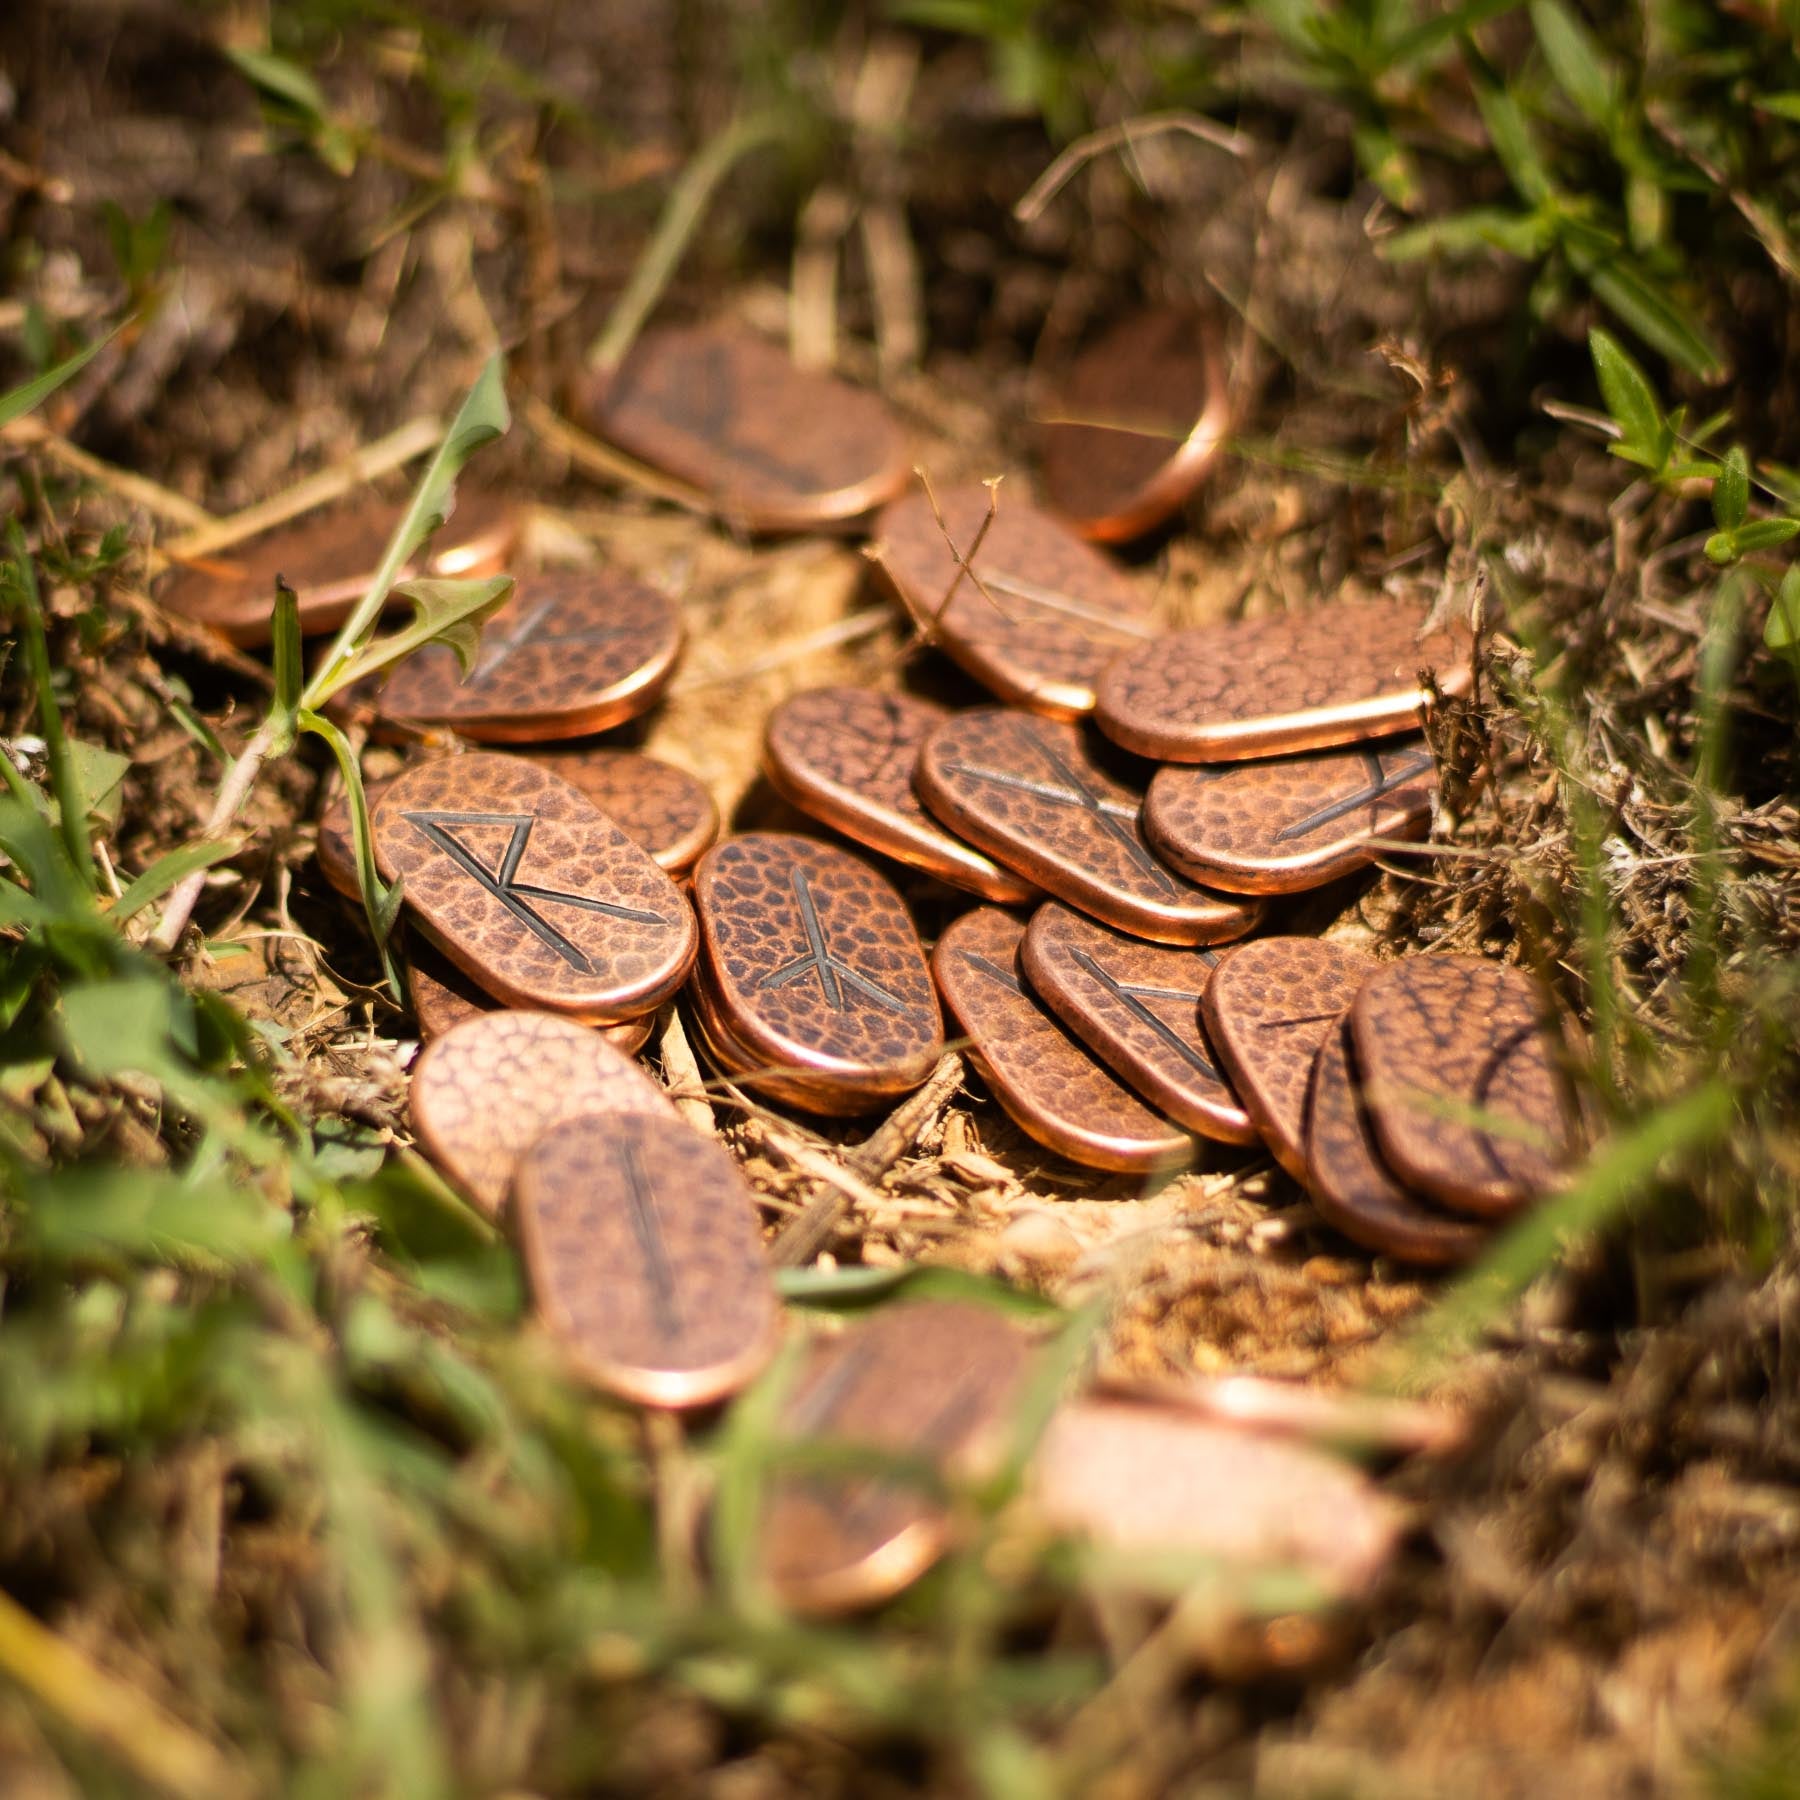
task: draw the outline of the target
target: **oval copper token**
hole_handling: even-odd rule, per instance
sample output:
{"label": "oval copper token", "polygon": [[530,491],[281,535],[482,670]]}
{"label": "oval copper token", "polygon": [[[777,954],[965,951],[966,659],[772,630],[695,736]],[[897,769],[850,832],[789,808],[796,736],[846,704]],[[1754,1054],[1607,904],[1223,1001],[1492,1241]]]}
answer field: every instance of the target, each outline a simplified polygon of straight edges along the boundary
{"label": "oval copper token", "polygon": [[707,788],[690,772],[648,755],[622,750],[582,748],[562,751],[534,750],[531,761],[565,779],[671,875],[684,875],[717,838],[720,822],[717,807]]}
{"label": "oval copper token", "polygon": [[[1358,995],[1350,1013],[1356,1055],[1377,1140],[1394,1174],[1442,1204],[1484,1217],[1507,1214],[1538,1195],[1554,1180],[1570,1137],[1567,1096],[1550,1054],[1548,1001],[1536,980],[1520,969],[1477,956],[1416,956],[1385,966]],[[1494,1116],[1497,1130],[1458,1114],[1471,1109]]]}
{"label": "oval copper token", "polygon": [[1176,512],[1210,472],[1230,427],[1230,398],[1217,332],[1207,315],[1175,308],[1159,308],[1122,319],[1081,352],[1038,404],[1037,445],[1048,500],[1085,538],[1122,543],[1143,534]]}
{"label": "oval copper token", "polygon": [[[415,936],[408,946],[405,961],[409,997],[421,1041],[428,1044],[466,1020],[500,1011],[502,1003],[484,990],[425,940]],[[653,1023],[652,1014],[611,1025],[576,1027],[597,1036],[612,1048],[627,1056],[635,1054],[648,1039]]]}
{"label": "oval copper token", "polygon": [[1307,890],[1369,865],[1379,853],[1370,840],[1422,838],[1429,832],[1437,780],[1433,756],[1420,738],[1389,745],[1371,745],[1242,763],[1160,769],[1149,783],[1141,817],[1146,838],[1158,855],[1188,878],[1235,892],[1270,893]]}
{"label": "oval copper token", "polygon": [[579,736],[603,730],[640,714],[655,701],[675,667],[683,641],[679,613],[667,597],[615,570],[563,570],[522,576],[510,601],[485,625],[473,666],[464,678],[454,650],[443,644],[428,644],[396,668],[379,697],[380,712],[390,719],[445,726],[477,742],[510,743]]}
{"label": "oval copper token", "polygon": [[[367,589],[404,509],[378,502],[342,506],[283,525],[173,570],[158,600],[166,607],[215,630],[239,647],[260,647],[271,641],[277,576],[296,591],[302,633],[313,634],[334,630],[347,619]],[[422,572],[437,578],[497,573],[517,543],[520,519],[513,505],[494,496],[473,492],[458,498],[451,517],[400,579]]]}
{"label": "oval copper token", "polygon": [[1200,998],[1215,958],[1210,952],[1162,948],[1116,933],[1057,904],[1040,906],[1029,923],[1022,949],[1022,968],[1035,992],[1090,1051],[1159,1110],[1192,1132],[1225,1142],[1254,1142],[1258,1133],[1217,1064],[1200,1017]]}
{"label": "oval copper token", "polygon": [[1012,916],[993,908],[980,908],[956,920],[938,940],[931,966],[944,1000],[970,1040],[970,1054],[996,1098],[1021,1130],[1041,1144],[1083,1165],[1124,1172],[1160,1171],[1178,1166],[1192,1158],[1193,1141],[1150,1110],[1091,1055],[1031,996],[1022,979],[1018,958],[1026,928]]}
{"label": "oval copper token", "polygon": [[[964,1302],[920,1301],[887,1305],[812,1346],[782,1410],[782,1435],[800,1443],[824,1441],[906,1457],[945,1474],[976,1474],[1000,1452],[1030,1365],[1031,1346],[1016,1324],[993,1308]],[[951,1518],[942,1503],[919,1484],[874,1472],[788,1474],[771,1483],[763,1521],[762,1564],[765,1577],[785,1606],[811,1614],[872,1606],[903,1590],[935,1561],[950,1540]]]}
{"label": "oval copper token", "polygon": [[456,1188],[492,1217],[504,1210],[519,1160],[550,1127],[591,1114],[655,1114],[675,1118],[672,1103],[648,1075],[590,1029],[551,1014],[499,1011],[464,1019],[423,1049],[412,1070],[409,1101],[413,1126],[423,1152]]}
{"label": "oval copper token", "polygon": [[693,962],[699,937],[691,909],[668,875],[566,782],[521,757],[471,753],[427,762],[397,777],[384,794],[375,817],[376,857],[385,880],[405,879],[404,901],[427,935],[479,985],[511,1004],[544,1008],[594,1022],[611,1023],[649,1013],[680,986]]}
{"label": "oval copper token", "polygon": [[1369,957],[1331,941],[1298,937],[1268,937],[1242,945],[1221,959],[1203,993],[1202,1014],[1210,1037],[1249,1116],[1281,1166],[1303,1184],[1307,1181],[1304,1132],[1307,1091],[1317,1051],[1376,964]]}
{"label": "oval copper token", "polygon": [[1488,1242],[1489,1230],[1465,1218],[1452,1217],[1416,1197],[1396,1180],[1381,1157],[1361,1095],[1347,1018],[1334,1025],[1317,1053],[1308,1091],[1305,1116],[1306,1184],[1321,1218],[1351,1239],[1369,1249],[1411,1262],[1444,1265],[1467,1261]]}
{"label": "oval copper token", "polygon": [[766,727],[765,768],[772,785],[794,805],[869,848],[924,871],[953,886],[1003,904],[1026,903],[1038,895],[1033,886],[943,829],[922,807],[913,789],[913,774],[924,738],[949,715],[948,709],[911,696],[847,687],[813,689],[790,697],[771,714]]}
{"label": "oval copper token", "polygon": [[596,380],[588,399],[595,429],[633,455],[702,491],[721,514],[753,531],[803,531],[856,519],[901,491],[912,464],[904,435],[880,398],[827,374],[802,371],[776,345],[726,326],[699,326],[646,330],[616,373]]}
{"label": "oval copper token", "polygon": [[755,1061],[792,1074],[757,1079],[755,1084],[801,1105],[832,1111],[859,1111],[914,1088],[925,1079],[944,1050],[941,1014],[922,947],[905,905],[884,876],[838,846],[789,834],[757,833],[730,838],[707,853],[694,874],[694,892],[702,933],[702,984],[731,1041]]}
{"label": "oval copper token", "polygon": [[515,1181],[513,1210],[523,1258],[539,1315],[585,1377],[611,1393],[646,1406],[685,1408],[716,1403],[750,1382],[774,1352],[779,1316],[772,1276],[764,1255],[753,1197],[738,1165],[722,1144],[675,1119],[639,1113],[576,1118],[548,1130],[521,1159]]}
{"label": "oval copper token", "polygon": [[[941,529],[925,493],[909,495],[884,511],[876,524],[880,568],[911,616],[956,663],[1000,697],[1053,717],[1078,717],[1092,710],[1100,671],[1120,652],[1154,635],[1148,607],[1138,587],[1114,564],[1023,498],[1002,489],[992,523],[982,532],[991,505],[987,487],[974,484],[940,495]],[[958,554],[967,559],[973,574],[959,574]]]}
{"label": "oval copper token", "polygon": [[1099,680],[1096,720],[1109,737],[1138,754],[1176,762],[1232,761],[1342,745],[1415,730],[1429,700],[1419,674],[1429,669],[1443,693],[1460,694],[1470,686],[1472,649],[1467,629],[1455,625],[1421,637],[1421,617],[1412,605],[1384,600],[1332,602],[1300,612],[1230,622],[1178,632],[1115,658]]}
{"label": "oval copper token", "polygon": [[920,799],[945,823],[1057,898],[1135,935],[1180,945],[1219,941],[1243,935],[1259,917],[1260,903],[1216,894],[1177,878],[1150,851],[1139,825],[1141,794],[1123,783],[1095,756],[1080,727],[1006,708],[983,708],[951,716],[926,739],[915,778]]}

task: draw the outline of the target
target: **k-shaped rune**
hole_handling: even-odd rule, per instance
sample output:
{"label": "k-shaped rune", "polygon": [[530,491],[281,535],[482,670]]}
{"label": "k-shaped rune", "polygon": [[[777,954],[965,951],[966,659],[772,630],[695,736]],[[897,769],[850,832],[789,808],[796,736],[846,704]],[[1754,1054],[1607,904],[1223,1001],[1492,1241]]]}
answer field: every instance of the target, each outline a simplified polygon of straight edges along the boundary
{"label": "k-shaped rune", "polygon": [[910,1010],[905,1002],[833,954],[804,869],[797,866],[791,870],[791,885],[809,945],[808,952],[765,976],[757,985],[762,990],[784,987],[809,973],[817,973],[825,1001],[834,1012],[848,1011],[844,990],[848,989],[895,1013],[905,1013]]}
{"label": "k-shaped rune", "polygon": [[478,656],[466,682],[467,687],[481,686],[519,651],[528,645],[549,645],[565,643],[596,644],[606,639],[629,635],[629,628],[592,626],[570,631],[538,633],[536,627],[556,604],[556,600],[547,598],[528,610],[505,631],[497,633],[491,625],[484,631]]}
{"label": "k-shaped rune", "polygon": [[1392,754],[1393,760],[1385,764],[1381,752],[1366,747],[1359,753],[1365,776],[1365,785],[1355,793],[1328,804],[1276,833],[1277,843],[1302,836],[1339,819],[1401,787],[1418,775],[1429,772],[1433,765],[1429,751],[1416,749]]}
{"label": "k-shaped rune", "polygon": [[1192,1003],[1197,1018],[1201,996],[1198,992],[1121,982],[1085,950],[1071,949],[1072,958],[1081,969],[1110,994],[1135,1018],[1153,1032],[1162,1043],[1203,1076],[1214,1082],[1222,1081],[1218,1070],[1196,1045],[1185,1039],[1145,1003],[1156,998]]}

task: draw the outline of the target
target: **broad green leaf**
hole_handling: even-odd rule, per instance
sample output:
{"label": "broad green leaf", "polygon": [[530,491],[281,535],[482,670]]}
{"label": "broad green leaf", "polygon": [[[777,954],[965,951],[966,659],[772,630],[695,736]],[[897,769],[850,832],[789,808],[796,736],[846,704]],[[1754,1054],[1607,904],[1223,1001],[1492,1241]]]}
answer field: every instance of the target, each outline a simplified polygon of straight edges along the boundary
{"label": "broad green leaf", "polygon": [[107,914],[116,924],[122,924],[146,906],[159,899],[178,882],[193,871],[210,867],[235,855],[242,846],[242,840],[233,837],[182,845],[158,858],[124,890]]}
{"label": "broad green leaf", "polygon": [[1749,473],[1747,455],[1741,446],[1733,446],[1726,457],[1721,473],[1714,483],[1712,505],[1715,521],[1721,531],[1733,532],[1743,525],[1747,515],[1749,496]]}
{"label": "broad green leaf", "polygon": [[65,845],[51,828],[34,799],[35,792],[14,769],[9,758],[0,751],[0,777],[12,791],[0,804],[0,851],[29,882],[33,894],[55,919],[78,919],[92,917],[92,895],[71,864]]}
{"label": "broad green leaf", "polygon": [[1604,261],[1571,251],[1571,260],[1586,278],[1598,298],[1647,343],[1704,380],[1721,379],[1725,371],[1722,354],[1707,332],[1669,293],[1621,254]]}
{"label": "broad green leaf", "polygon": [[1458,214],[1406,228],[1380,241],[1380,251],[1386,259],[1401,264],[1433,255],[1467,256],[1487,249],[1531,261],[1547,252],[1554,240],[1553,229],[1542,215],[1501,208],[1472,208]]}
{"label": "broad green leaf", "polygon": [[1590,123],[1607,132],[1613,127],[1618,108],[1620,83],[1618,76],[1583,23],[1561,0],[1531,0],[1530,12],[1537,38],[1558,87]]}
{"label": "broad green leaf", "polygon": [[344,669],[333,692],[393,666],[432,642],[444,643],[454,651],[465,677],[473,666],[479,648],[480,628],[506,601],[516,583],[511,575],[475,578],[419,578],[399,584],[394,591],[414,607],[413,620],[403,629],[369,643]]}
{"label": "broad green leaf", "polygon": [[1483,78],[1473,82],[1477,103],[1495,151],[1519,194],[1533,207],[1541,206],[1555,195],[1555,185],[1520,106],[1507,90]]}
{"label": "broad green leaf", "polygon": [[1800,123],[1800,92],[1787,91],[1756,96],[1753,103],[1757,109],[1787,120]]}
{"label": "broad green leaf", "polygon": [[1788,649],[1800,645],[1800,564],[1793,564],[1787,569],[1772,602],[1764,630],[1764,642],[1773,649]]}
{"label": "broad green leaf", "polygon": [[1625,445],[1656,458],[1658,465],[1666,455],[1667,432],[1656,390],[1639,364],[1610,333],[1595,327],[1589,334],[1590,350],[1602,396],[1613,420],[1620,427]]}
{"label": "broad green leaf", "polygon": [[110,342],[120,328],[116,326],[81,350],[43,374],[0,396],[0,429],[29,413],[82,369]]}
{"label": "broad green leaf", "polygon": [[1800,534],[1800,519],[1780,518],[1749,522],[1736,531],[1735,536],[1740,555],[1784,544]]}
{"label": "broad green leaf", "polygon": [[176,1068],[177,1038],[191,1037],[191,1016],[187,1016],[186,996],[163,974],[152,973],[70,985],[62,995],[61,1031],[65,1048],[78,1059],[85,1072],[98,1077],[124,1073],[141,1074],[160,1081]]}
{"label": "broad green leaf", "polygon": [[290,59],[273,52],[248,48],[226,48],[227,57],[252,83],[270,97],[307,116],[310,121],[324,122],[330,118],[329,104],[322,90],[310,74]]}
{"label": "broad green leaf", "polygon": [[123,780],[132,765],[130,758],[82,740],[69,739],[67,749],[85,805],[86,817],[111,824],[117,820]]}
{"label": "broad green leaf", "polygon": [[88,1165],[32,1179],[25,1184],[23,1234],[36,1252],[61,1262],[124,1257],[161,1261],[201,1258],[236,1264],[253,1260],[291,1233],[291,1218],[253,1187],[226,1181],[196,1183],[165,1170]]}

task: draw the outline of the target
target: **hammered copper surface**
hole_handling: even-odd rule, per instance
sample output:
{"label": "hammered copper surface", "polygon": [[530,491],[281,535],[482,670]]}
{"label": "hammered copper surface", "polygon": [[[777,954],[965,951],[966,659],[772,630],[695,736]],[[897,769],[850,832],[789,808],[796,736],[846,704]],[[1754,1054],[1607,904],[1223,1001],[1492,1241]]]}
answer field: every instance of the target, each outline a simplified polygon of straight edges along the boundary
{"label": "hammered copper surface", "polygon": [[[363,501],[307,516],[172,570],[158,598],[163,606],[213,628],[235,644],[254,648],[270,643],[277,575],[296,591],[303,634],[333,631],[346,620],[368,587],[404,508]],[[400,579],[422,572],[437,578],[497,573],[517,542],[520,518],[513,505],[496,497],[473,492],[458,499],[452,517]]]}
{"label": "hammered copper surface", "polygon": [[520,743],[578,736],[606,729],[641,714],[654,702],[675,667],[683,640],[679,613],[667,597],[614,569],[554,571],[521,576],[511,599],[484,627],[474,663],[465,679],[454,651],[445,644],[428,644],[396,668],[379,696],[380,711],[386,719],[449,727],[476,742]]}
{"label": "hammered copper surface", "polygon": [[[798,1444],[834,1443],[912,1459],[948,1476],[978,1477],[1002,1450],[1031,1362],[1031,1346],[1016,1324],[992,1307],[949,1300],[885,1305],[837,1334],[814,1342],[784,1405],[781,1434]],[[762,1569],[782,1604],[804,1613],[833,1612],[879,1604],[904,1588],[934,1562],[948,1541],[951,1522],[945,1507],[921,1485],[875,1471],[863,1473],[811,1473],[780,1476],[770,1486],[763,1520]]]}
{"label": "hammered copper surface", "polygon": [[1128,786],[1098,759],[1081,726],[1003,708],[983,708],[953,715],[928,736],[914,778],[920,799],[946,824],[1055,897],[1135,935],[1176,944],[1215,942],[1240,936],[1256,922],[1261,903],[1212,893],[1175,876],[1151,853],[1138,822],[1142,793]]}
{"label": "hammered copper surface", "polygon": [[772,1276],[762,1247],[754,1199],[736,1161],[720,1142],[671,1117],[614,1114],[576,1118],[548,1130],[521,1159],[514,1186],[514,1221],[537,1312],[584,1376],[606,1390],[643,1405],[683,1409],[717,1402],[749,1383],[774,1350],[779,1317]]}
{"label": "hammered copper surface", "polygon": [[[353,825],[347,795],[341,784],[319,819],[316,856],[320,871],[335,890],[348,899],[360,904],[361,896],[355,857]],[[375,807],[388,782],[377,781],[364,783],[365,800],[372,820]]]}
{"label": "hammered copper surface", "polygon": [[930,873],[948,884],[1002,904],[1027,903],[1038,894],[1033,886],[943,829],[923,808],[914,792],[913,774],[925,736],[950,715],[948,709],[910,696],[852,687],[830,687],[795,694],[775,709],[766,725],[765,768],[772,785],[794,805],[868,848]]}
{"label": "hammered copper surface", "polygon": [[[495,1012],[502,1004],[416,933],[407,946],[405,963],[408,991],[421,1042],[430,1043],[467,1019]],[[578,1027],[594,1034],[623,1055],[634,1055],[648,1039],[653,1023],[652,1014],[611,1025]]]}
{"label": "hammered copper surface", "polygon": [[912,460],[902,431],[879,397],[826,374],[802,371],[774,344],[723,325],[654,329],[642,334],[618,372],[595,383],[588,400],[594,428],[629,453],[702,491],[725,518],[754,531],[801,531],[854,519],[895,496],[907,481]]}
{"label": "hammered copper surface", "polygon": [[904,903],[885,878],[863,861],[832,844],[788,834],[758,833],[730,838],[707,853],[695,870],[694,895],[701,925],[703,983],[733,1042],[758,1062],[792,1070],[808,1085],[859,1109],[908,1091],[927,1076],[944,1049],[941,1015],[922,947]]}
{"label": "hammered copper surface", "polygon": [[1454,625],[1421,637],[1422,618],[1414,606],[1385,600],[1331,602],[1299,612],[1222,623],[1175,633],[1118,656],[1099,679],[1096,718],[1107,735],[1135,753],[1175,762],[1234,761],[1353,743],[1417,729],[1428,701],[1419,673],[1430,670],[1443,693],[1461,694],[1471,682],[1471,645],[1467,629]]}
{"label": "hammered copper surface", "polygon": [[1029,922],[1022,950],[1022,968],[1033,990],[1090,1051],[1161,1112],[1187,1129],[1220,1141],[1242,1143],[1256,1140],[1256,1130],[1221,1072],[1200,1017],[1200,998],[1215,958],[1211,952],[1172,949],[1151,945],[1112,931],[1055,903],[1040,906]]}
{"label": "hammered copper surface", "polygon": [[1036,444],[1048,502],[1084,536],[1096,541],[1122,542],[1143,534],[1175,513],[1208,475],[1230,427],[1229,391],[1216,330],[1206,315],[1176,308],[1158,308],[1122,318],[1082,351],[1037,401]]}
{"label": "hammered copper surface", "polygon": [[1317,1052],[1363,982],[1377,967],[1370,957],[1331,941],[1299,937],[1268,937],[1247,943],[1223,957],[1213,972],[1202,999],[1202,1016],[1225,1070],[1254,1124],[1281,1166],[1303,1184],[1307,1179],[1304,1130],[1307,1092]]}
{"label": "hammered copper surface", "polygon": [[530,760],[566,780],[671,875],[684,875],[718,836],[720,822],[717,807],[707,788],[691,773],[656,758],[630,751],[594,748],[531,751]]}
{"label": "hammered copper surface", "polygon": [[[1092,709],[1098,674],[1120,652],[1153,636],[1148,604],[1138,586],[1110,561],[1011,489],[1002,487],[994,520],[973,550],[989,510],[989,490],[976,484],[939,494],[942,530],[924,493],[911,494],[884,510],[876,524],[879,566],[909,612],[952,659],[1001,698],[1054,717],[1078,717]],[[963,574],[944,534],[945,530],[979,581]]]}
{"label": "hammered copper surface", "polygon": [[956,920],[940,937],[932,957],[932,969],[946,1004],[970,1040],[969,1052],[992,1092],[1022,1131],[1054,1151],[1084,1165],[1123,1172],[1147,1172],[1177,1167],[1192,1158],[1193,1140],[1154,1113],[1095,1059],[1029,994],[1018,960],[1026,927],[1009,913],[981,907]]}
{"label": "hammered copper surface", "polygon": [[409,1095],[411,1119],[421,1150],[458,1190],[492,1217],[504,1210],[519,1158],[553,1126],[587,1115],[655,1114],[674,1119],[673,1108],[660,1086],[595,1032],[572,1021],[541,1013],[504,1010],[468,1017],[426,1046],[413,1066]]}
{"label": "hammered copper surface", "polygon": [[[1550,1053],[1548,999],[1532,976],[1517,968],[1470,955],[1417,956],[1386,966],[1358,995],[1350,1013],[1356,1056],[1364,1078],[1366,1103],[1383,1156],[1399,1178],[1446,1205],[1480,1216],[1505,1215],[1538,1195],[1553,1181],[1568,1144],[1569,1122],[1565,1092]],[[1517,1129],[1495,1132],[1448,1114],[1473,1107]]]}
{"label": "hammered copper surface", "polygon": [[1161,858],[1189,878],[1235,892],[1272,893],[1308,890],[1368,865],[1380,854],[1370,840],[1422,838],[1429,832],[1437,783],[1435,761],[1422,739],[1233,764],[1161,768],[1149,783],[1141,816],[1146,839]]}
{"label": "hammered copper surface", "polygon": [[691,909],[668,875],[566,782],[521,757],[471,753],[434,760],[399,775],[383,796],[375,818],[376,856],[385,880],[405,878],[404,903],[435,943],[483,987],[510,1004],[540,1007],[602,1024],[640,1017],[680,987],[693,961],[699,937]]}
{"label": "hammered copper surface", "polygon": [[1457,1264],[1472,1258],[1489,1239],[1488,1229],[1465,1218],[1454,1217],[1421,1200],[1395,1179],[1382,1157],[1360,1094],[1361,1084],[1354,1058],[1348,1019],[1334,1025],[1318,1051],[1310,1084],[1305,1118],[1306,1184],[1321,1218],[1363,1247],[1404,1260],[1431,1265]]}

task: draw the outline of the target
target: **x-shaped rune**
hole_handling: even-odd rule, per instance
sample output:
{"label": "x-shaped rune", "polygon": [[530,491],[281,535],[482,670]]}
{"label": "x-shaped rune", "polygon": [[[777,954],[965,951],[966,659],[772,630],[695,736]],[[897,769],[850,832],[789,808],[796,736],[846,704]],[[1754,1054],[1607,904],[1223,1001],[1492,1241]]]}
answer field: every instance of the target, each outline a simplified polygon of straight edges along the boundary
{"label": "x-shaped rune", "polygon": [[791,886],[809,945],[808,952],[762,978],[758,985],[759,991],[784,987],[810,973],[816,973],[827,1005],[835,1012],[848,1011],[845,988],[890,1011],[903,1014],[910,1010],[907,1003],[845,962],[830,950],[828,937],[816,905],[805,870],[797,866],[791,870]]}
{"label": "x-shaped rune", "polygon": [[594,626],[568,631],[538,633],[536,627],[557,602],[547,598],[531,608],[505,631],[496,632],[491,625],[483,634],[480,650],[465,684],[472,687],[480,686],[526,645],[548,645],[566,643],[595,644],[606,639],[630,635],[630,628]]}
{"label": "x-shaped rune", "polygon": [[1112,996],[1136,1019],[1152,1031],[1160,1041],[1202,1076],[1214,1083],[1222,1082],[1219,1072],[1197,1045],[1180,1035],[1147,1004],[1148,1000],[1161,999],[1191,1002],[1197,1014],[1201,996],[1198,992],[1121,982],[1085,951],[1072,948],[1070,955],[1077,965]]}
{"label": "x-shaped rune", "polygon": [[1283,828],[1275,834],[1276,842],[1282,842],[1303,836],[1343,817],[1397,789],[1433,766],[1429,751],[1415,749],[1393,754],[1394,761],[1384,764],[1382,753],[1368,747],[1359,752],[1366,783],[1357,792],[1325,805],[1307,816]]}

